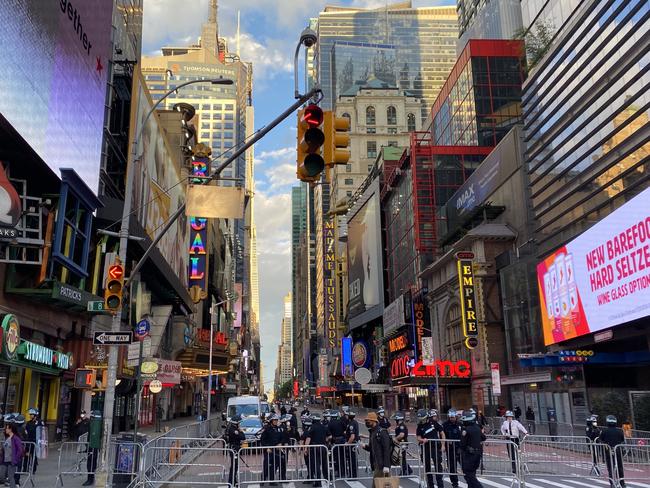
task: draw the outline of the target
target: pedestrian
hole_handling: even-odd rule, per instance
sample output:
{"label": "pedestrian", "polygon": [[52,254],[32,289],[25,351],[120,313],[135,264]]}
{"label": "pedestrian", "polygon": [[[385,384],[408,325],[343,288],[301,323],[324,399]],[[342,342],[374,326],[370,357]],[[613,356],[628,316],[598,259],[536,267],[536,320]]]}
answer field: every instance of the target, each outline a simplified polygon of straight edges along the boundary
{"label": "pedestrian", "polygon": [[28,443],[25,448],[27,461],[29,464],[29,459],[33,458],[31,469],[33,474],[35,474],[38,466],[38,459],[36,451],[36,446],[39,440],[38,433],[45,425],[40,418],[38,409],[33,407],[28,410],[30,418],[26,425],[26,439]]}
{"label": "pedestrian", "polygon": [[83,435],[88,433],[89,429],[89,419],[85,410],[81,410],[80,414],[75,423],[74,429],[73,430],[76,437],[77,442],[80,442],[80,437]]}
{"label": "pedestrian", "polygon": [[478,423],[479,426],[484,433],[489,427],[489,423],[483,412],[479,410],[477,419]]}
{"label": "pedestrian", "polygon": [[330,420],[328,424],[328,440],[332,446],[332,452],[334,468],[334,471],[336,478],[342,478],[344,473],[344,466],[345,459],[343,446],[346,442],[345,429],[344,425],[340,418],[340,412],[337,410],[330,410]]}
{"label": "pedestrian", "polygon": [[476,413],[471,409],[464,414],[461,420],[463,425],[460,444],[462,465],[465,480],[468,488],[483,488],[483,486],[478,480],[476,476],[476,472],[481,464],[483,451],[482,444],[487,438],[476,422]]}
{"label": "pedestrian", "polygon": [[364,422],[369,431],[369,442],[362,447],[370,453],[370,461],[373,472],[373,479],[387,477],[390,475],[391,459],[391,451],[392,443],[388,431],[384,428],[380,427],[378,414],[373,411],[367,414]]}
{"label": "pedestrian", "polygon": [[389,430],[391,426],[391,422],[390,421],[386,416],[385,411],[383,406],[380,406],[377,412],[378,417],[379,421],[379,426],[387,430]]}
{"label": "pedestrian", "polygon": [[401,476],[408,476],[412,475],[413,471],[407,461],[408,439],[409,433],[407,425],[405,423],[405,415],[401,412],[397,412],[394,416],[396,423],[394,440],[400,443],[401,451]]}
{"label": "pedestrian", "polygon": [[596,445],[597,439],[601,436],[601,431],[597,425],[598,415],[590,415],[586,420],[586,436],[589,440],[590,444],[590,448],[592,455],[592,469],[590,474],[595,474],[600,477],[601,473],[598,465],[599,463],[598,446]]}
{"label": "pedestrian", "polygon": [[231,457],[229,476],[228,478],[232,486],[236,486],[238,482],[237,476],[239,464],[239,451],[241,448],[242,442],[246,441],[246,436],[240,429],[239,425],[242,419],[240,414],[236,414],[231,419],[226,432],[226,441],[229,449],[231,449],[234,453]]}
{"label": "pedestrian", "polygon": [[519,421],[521,417],[522,413],[522,412],[521,408],[517,405],[515,405],[514,410],[515,419]]}
{"label": "pedestrian", "polygon": [[505,414],[506,418],[501,427],[501,433],[510,441],[507,445],[508,450],[512,463],[512,472],[517,473],[517,461],[516,459],[518,448],[520,441],[520,435],[528,435],[528,432],[522,424],[518,420],[514,419],[514,413],[508,410]]}
{"label": "pedestrian", "polygon": [[421,453],[421,458],[424,463],[427,482],[427,488],[434,488],[434,474],[438,488],[444,488],[442,469],[442,445],[444,441],[444,433],[441,427],[425,409],[420,409],[417,413],[418,425],[416,431],[417,440],[420,445]]}
{"label": "pedestrian", "polygon": [[[99,457],[101,445],[101,433],[99,437],[89,436],[87,443],[87,456],[86,461],[87,479],[81,486],[90,486],[95,484],[95,474]],[[97,410],[92,410],[90,416],[94,419],[101,419],[102,413]],[[88,420],[88,425],[90,425],[90,420]]]}
{"label": "pedestrian", "polygon": [[457,466],[460,460],[460,452],[459,445],[461,438],[461,427],[458,421],[458,415],[456,410],[452,409],[448,411],[448,417],[447,421],[443,423],[443,429],[446,440],[445,444],[447,453],[447,458],[450,476],[450,481],[453,488],[458,488],[458,476],[454,473],[457,473]]}
{"label": "pedestrian", "polygon": [[327,428],[323,423],[321,416],[318,414],[312,414],[312,425],[307,434],[305,441],[305,446],[315,446],[307,449],[311,468],[312,484],[317,487],[321,485],[321,481],[328,481],[328,463],[327,448],[325,447],[327,435]]}
{"label": "pedestrian", "polygon": [[157,402],[156,408],[155,425],[155,429],[156,433],[161,432],[161,422],[163,417],[164,411],[162,406],[160,402]]}
{"label": "pedestrian", "polygon": [[[27,439],[26,422],[24,415],[20,414],[15,414],[14,420],[14,424],[16,428],[17,435],[22,442],[23,440],[23,449],[26,450],[26,447],[24,443]],[[28,472],[29,468],[29,458],[25,453],[21,458],[20,463],[17,467],[16,472],[14,476],[16,486],[19,486],[21,473]]]}
{"label": "pedestrian", "polygon": [[281,457],[280,450],[276,447],[281,445],[283,438],[283,434],[279,427],[279,422],[280,418],[277,414],[273,414],[270,418],[269,426],[263,432],[261,438],[261,444],[264,448],[263,463],[263,481],[270,481],[269,486],[275,486],[279,485],[275,481],[275,474],[278,470],[282,471],[281,464]]}
{"label": "pedestrian", "polygon": [[612,453],[615,454],[619,483],[620,488],[625,488],[623,460],[621,450],[615,447],[625,443],[625,437],[622,429],[617,427],[617,418],[613,415],[606,416],[606,427],[602,431],[598,439],[598,441],[609,446],[608,450],[605,454],[606,461],[610,486],[613,488],[617,487],[612,464]]}
{"label": "pedestrian", "polygon": [[355,418],[357,413],[351,409],[348,409],[347,414],[347,425],[345,431],[346,442],[345,453],[345,466],[344,473],[347,478],[354,479],[358,477],[357,448],[357,444],[360,438],[359,425]]}
{"label": "pedestrian", "polygon": [[24,445],[18,434],[18,430],[15,424],[9,423],[5,425],[5,439],[3,443],[3,451],[2,464],[3,470],[1,479],[7,478],[11,488],[17,487],[15,476],[19,466],[25,453]]}
{"label": "pedestrian", "polygon": [[528,426],[530,433],[534,435],[535,431],[535,414],[531,406],[528,406],[526,411],[525,416]]}

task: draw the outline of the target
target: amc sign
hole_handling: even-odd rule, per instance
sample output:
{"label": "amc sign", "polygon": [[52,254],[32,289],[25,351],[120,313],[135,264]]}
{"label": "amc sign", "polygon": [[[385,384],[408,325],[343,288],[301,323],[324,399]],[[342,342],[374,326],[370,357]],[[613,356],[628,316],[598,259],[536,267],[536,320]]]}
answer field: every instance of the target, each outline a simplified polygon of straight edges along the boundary
{"label": "amc sign", "polygon": [[436,371],[439,378],[468,378],[472,375],[469,362],[462,360],[454,362],[450,361],[437,360],[431,365],[424,366],[421,360],[414,364],[408,355],[404,354],[394,359],[391,365],[391,376],[394,380],[410,376],[419,378],[436,377]]}

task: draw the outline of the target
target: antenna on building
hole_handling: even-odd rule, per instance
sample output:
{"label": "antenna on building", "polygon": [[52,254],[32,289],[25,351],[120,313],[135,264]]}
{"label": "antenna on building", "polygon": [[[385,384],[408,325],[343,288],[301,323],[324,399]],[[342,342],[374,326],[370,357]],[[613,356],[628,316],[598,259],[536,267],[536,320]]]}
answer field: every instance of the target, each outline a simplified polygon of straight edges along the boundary
{"label": "antenna on building", "polygon": [[239,57],[240,55],[240,12],[238,9],[237,16],[237,24],[236,45],[236,52]]}

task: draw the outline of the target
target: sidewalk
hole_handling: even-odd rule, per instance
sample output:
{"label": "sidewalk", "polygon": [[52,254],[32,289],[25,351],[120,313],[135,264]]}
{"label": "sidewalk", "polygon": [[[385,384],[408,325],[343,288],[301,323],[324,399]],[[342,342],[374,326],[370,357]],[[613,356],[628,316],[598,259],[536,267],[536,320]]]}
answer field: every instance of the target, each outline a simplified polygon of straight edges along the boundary
{"label": "sidewalk", "polygon": [[[54,488],[57,482],[59,454],[61,443],[51,443],[49,447],[48,458],[38,460],[38,465],[36,474],[33,478],[34,484],[36,488]],[[161,422],[162,432],[167,428],[171,429],[177,427],[197,422],[195,417],[180,417],[175,419]],[[65,476],[63,480],[64,486],[74,488],[81,487],[86,480],[86,475],[80,475],[76,476]],[[147,441],[163,434],[163,432],[155,433],[155,425],[140,427],[137,432],[147,435]],[[30,483],[21,482],[21,487],[31,487]],[[134,431],[120,432],[125,435]],[[85,462],[81,470],[86,469]],[[61,486],[61,482],[56,486]]]}

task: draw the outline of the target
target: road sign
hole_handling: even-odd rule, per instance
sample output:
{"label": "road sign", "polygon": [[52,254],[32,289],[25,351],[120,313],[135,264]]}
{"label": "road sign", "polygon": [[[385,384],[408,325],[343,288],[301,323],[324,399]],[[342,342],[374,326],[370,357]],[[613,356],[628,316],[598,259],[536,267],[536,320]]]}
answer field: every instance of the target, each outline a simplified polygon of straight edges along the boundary
{"label": "road sign", "polygon": [[434,363],[433,344],[433,337],[422,337],[421,342],[421,356],[423,365],[427,366],[435,364]]}
{"label": "road sign", "polygon": [[142,340],[149,335],[150,329],[150,323],[148,320],[144,319],[140,321],[136,324],[135,330],[135,334],[138,339],[138,340]]}
{"label": "road sign", "polygon": [[369,369],[365,368],[358,368],[355,372],[354,377],[355,375],[355,379],[359,384],[363,385],[367,385],[371,381],[372,377],[372,375]]}
{"label": "road sign", "polygon": [[109,267],[108,274],[111,279],[113,279],[118,280],[122,278],[124,274],[124,271],[122,265],[118,264],[114,264]]}
{"label": "road sign", "polygon": [[88,301],[87,304],[87,311],[92,312],[101,312],[105,311],[104,305],[104,301],[100,300],[96,300],[98,301]]}
{"label": "road sign", "polygon": [[127,345],[133,343],[133,334],[130,332],[94,332],[93,343],[95,345]]}

